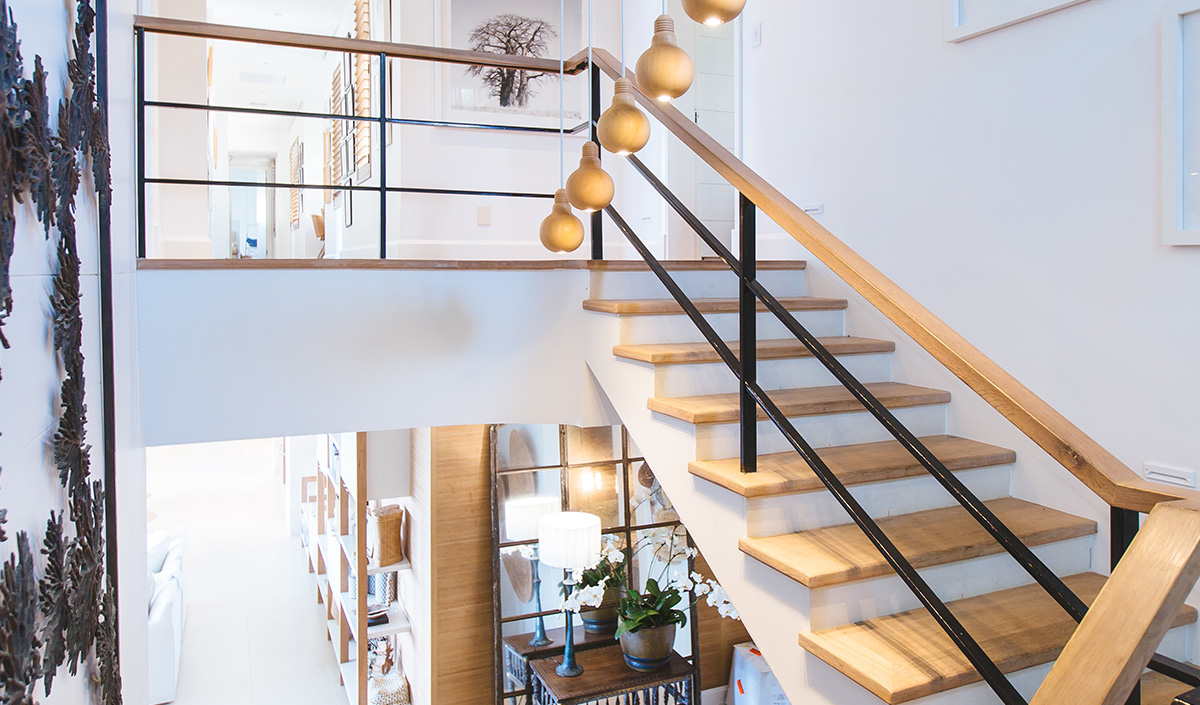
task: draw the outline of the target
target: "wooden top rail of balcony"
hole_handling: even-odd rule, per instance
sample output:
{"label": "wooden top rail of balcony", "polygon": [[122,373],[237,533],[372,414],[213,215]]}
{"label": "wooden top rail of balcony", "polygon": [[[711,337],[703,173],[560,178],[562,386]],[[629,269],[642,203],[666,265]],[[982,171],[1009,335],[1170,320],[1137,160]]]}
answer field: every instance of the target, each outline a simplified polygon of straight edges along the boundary
{"label": "wooden top rail of balcony", "polygon": [[[139,15],[134,18],[134,28],[156,34],[233,41],[283,47],[389,56],[395,58],[468,65],[488,66],[554,73],[560,70],[559,60],[407,44],[279,31],[150,16]],[[565,62],[565,73],[573,75],[587,69],[586,52],[580,52]]]}

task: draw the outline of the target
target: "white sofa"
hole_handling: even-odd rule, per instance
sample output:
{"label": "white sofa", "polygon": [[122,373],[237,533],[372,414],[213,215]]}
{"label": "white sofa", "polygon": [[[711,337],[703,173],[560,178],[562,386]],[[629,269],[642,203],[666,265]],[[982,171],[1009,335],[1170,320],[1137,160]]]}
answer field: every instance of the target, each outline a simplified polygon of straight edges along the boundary
{"label": "white sofa", "polygon": [[148,538],[149,558],[148,562],[150,597],[148,617],[149,626],[149,705],[159,705],[173,701],[176,696],[181,655],[182,638],[186,617],[184,554],[185,532],[181,529],[173,534],[157,531],[151,532]]}

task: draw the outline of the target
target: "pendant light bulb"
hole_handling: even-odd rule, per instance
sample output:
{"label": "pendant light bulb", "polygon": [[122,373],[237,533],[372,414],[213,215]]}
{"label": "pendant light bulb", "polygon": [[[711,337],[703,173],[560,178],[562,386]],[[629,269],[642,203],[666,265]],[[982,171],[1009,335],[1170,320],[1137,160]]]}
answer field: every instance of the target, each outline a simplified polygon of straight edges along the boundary
{"label": "pendant light bulb", "polygon": [[678,44],[674,22],[670,16],[664,14],[657,18],[651,45],[639,58],[636,65],[639,86],[646,95],[664,102],[680,97],[690,88],[694,75],[694,66],[691,58]]}
{"label": "pendant light bulb", "polygon": [[682,0],[683,9],[688,16],[695,21],[710,26],[717,26],[735,19],[743,10],[746,0]]}
{"label": "pendant light bulb", "polygon": [[589,141],[583,145],[579,168],[571,174],[566,183],[566,194],[571,205],[581,211],[592,212],[604,209],[610,204],[614,196],[615,190],[613,179],[603,170],[599,157],[599,147],[595,142]]}
{"label": "pendant light bulb", "polygon": [[600,143],[607,151],[623,156],[637,152],[645,146],[650,136],[650,123],[645,114],[637,107],[634,97],[632,81],[624,77],[616,78],[612,105],[602,115],[597,124],[597,132]]}
{"label": "pendant light bulb", "polygon": [[582,222],[572,213],[565,189],[559,189],[555,194],[555,199],[551,214],[544,219],[540,228],[540,240],[545,247],[552,252],[561,253],[571,252],[579,248],[584,240],[584,228]]}

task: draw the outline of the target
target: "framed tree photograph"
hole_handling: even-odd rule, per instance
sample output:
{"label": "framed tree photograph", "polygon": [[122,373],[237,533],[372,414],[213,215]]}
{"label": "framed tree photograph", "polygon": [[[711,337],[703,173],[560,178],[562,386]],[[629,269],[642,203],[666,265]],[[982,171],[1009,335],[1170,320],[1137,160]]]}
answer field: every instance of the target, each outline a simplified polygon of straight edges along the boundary
{"label": "framed tree photograph", "polygon": [[[556,0],[440,0],[438,16],[440,44],[451,48],[558,60],[560,32],[565,54],[569,58],[586,46],[584,3],[580,0],[567,0],[564,27],[560,27],[560,3]],[[557,127],[559,120],[559,80],[557,74],[482,66],[476,67],[448,64],[441,69],[437,100],[443,120],[470,123]],[[587,78],[567,76],[563,86],[566,122],[569,129],[582,122],[586,97]]]}

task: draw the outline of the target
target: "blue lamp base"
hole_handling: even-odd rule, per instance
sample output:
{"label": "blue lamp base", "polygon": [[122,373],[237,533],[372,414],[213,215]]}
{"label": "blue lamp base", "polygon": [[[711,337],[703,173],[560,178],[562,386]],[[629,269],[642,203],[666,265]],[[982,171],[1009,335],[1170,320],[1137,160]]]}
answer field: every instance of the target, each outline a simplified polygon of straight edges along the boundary
{"label": "blue lamp base", "polygon": [[[565,641],[563,661],[555,670],[556,674],[562,677],[573,677],[581,675],[585,669],[576,662],[573,638],[574,613],[570,611],[565,611]],[[576,583],[572,574],[563,584],[566,592],[566,596],[569,597]]]}
{"label": "blue lamp base", "polygon": [[[535,598],[535,611],[539,613],[542,612],[542,606],[540,592],[541,581],[540,576],[540,562],[536,547],[531,562],[533,581],[533,590]],[[537,616],[535,624],[535,631],[533,637],[527,644],[532,647],[540,647],[549,645],[553,642],[546,634],[543,616]]]}

